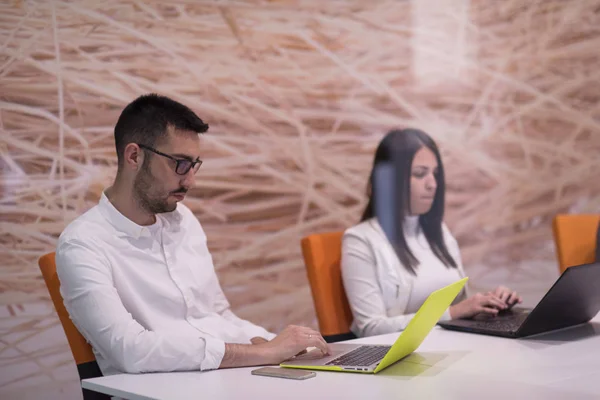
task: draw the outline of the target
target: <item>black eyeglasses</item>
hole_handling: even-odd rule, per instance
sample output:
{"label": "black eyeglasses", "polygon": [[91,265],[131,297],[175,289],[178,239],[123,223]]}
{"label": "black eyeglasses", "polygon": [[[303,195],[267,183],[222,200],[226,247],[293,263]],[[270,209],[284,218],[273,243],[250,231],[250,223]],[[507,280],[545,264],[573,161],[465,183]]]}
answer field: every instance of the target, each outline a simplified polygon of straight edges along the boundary
{"label": "black eyeglasses", "polygon": [[195,174],[202,164],[202,160],[198,159],[194,161],[187,159],[178,159],[170,155],[161,152],[155,149],[145,145],[137,143],[139,147],[150,151],[154,153],[170,159],[176,162],[175,172],[180,175],[185,175],[193,168]]}

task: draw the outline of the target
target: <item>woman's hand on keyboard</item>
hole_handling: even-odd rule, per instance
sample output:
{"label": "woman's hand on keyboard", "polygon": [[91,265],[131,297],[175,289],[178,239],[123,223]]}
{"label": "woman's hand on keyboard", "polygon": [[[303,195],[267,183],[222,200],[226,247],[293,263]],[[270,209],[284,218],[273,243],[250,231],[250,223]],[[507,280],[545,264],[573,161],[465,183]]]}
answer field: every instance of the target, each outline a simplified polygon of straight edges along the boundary
{"label": "woman's hand on keyboard", "polygon": [[494,293],[489,292],[487,293],[477,293],[455,305],[451,306],[449,311],[452,319],[470,318],[481,315],[484,316],[496,316],[500,310],[503,310],[507,308],[507,304]]}

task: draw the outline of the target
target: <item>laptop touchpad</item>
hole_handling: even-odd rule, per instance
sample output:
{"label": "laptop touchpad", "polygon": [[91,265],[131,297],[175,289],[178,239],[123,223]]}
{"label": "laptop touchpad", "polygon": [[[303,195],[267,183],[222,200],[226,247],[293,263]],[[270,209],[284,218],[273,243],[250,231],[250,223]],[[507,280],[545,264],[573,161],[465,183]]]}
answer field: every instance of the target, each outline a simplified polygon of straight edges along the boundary
{"label": "laptop touchpad", "polygon": [[334,345],[329,345],[330,349],[330,354],[324,358],[322,351],[315,347],[311,347],[307,349],[308,351],[307,353],[297,356],[289,361],[299,361],[318,360],[328,358],[334,358],[348,351],[350,349],[346,346],[333,344]]}

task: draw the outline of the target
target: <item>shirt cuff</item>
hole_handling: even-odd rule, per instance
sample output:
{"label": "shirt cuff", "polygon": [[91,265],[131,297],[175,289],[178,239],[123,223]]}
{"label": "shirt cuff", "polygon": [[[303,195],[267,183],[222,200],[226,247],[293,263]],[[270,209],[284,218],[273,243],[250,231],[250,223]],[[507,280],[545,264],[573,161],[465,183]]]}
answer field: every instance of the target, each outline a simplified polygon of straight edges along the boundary
{"label": "shirt cuff", "polygon": [[225,342],[211,337],[203,337],[205,344],[204,358],[200,366],[201,370],[208,370],[217,369],[221,364],[225,351]]}
{"label": "shirt cuff", "polygon": [[250,334],[250,338],[259,337],[266,339],[268,342],[278,335],[276,335],[259,326],[254,326],[248,333]]}

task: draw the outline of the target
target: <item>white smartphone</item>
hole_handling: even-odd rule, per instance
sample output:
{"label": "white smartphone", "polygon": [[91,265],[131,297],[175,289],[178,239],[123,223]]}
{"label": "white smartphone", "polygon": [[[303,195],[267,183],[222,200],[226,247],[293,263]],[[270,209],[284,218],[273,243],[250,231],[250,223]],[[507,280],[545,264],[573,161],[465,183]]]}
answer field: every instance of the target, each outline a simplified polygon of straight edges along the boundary
{"label": "white smartphone", "polygon": [[314,371],[310,371],[298,369],[283,368],[273,367],[265,367],[250,371],[252,375],[256,375],[274,377],[284,378],[288,379],[301,380],[308,379],[317,375]]}

